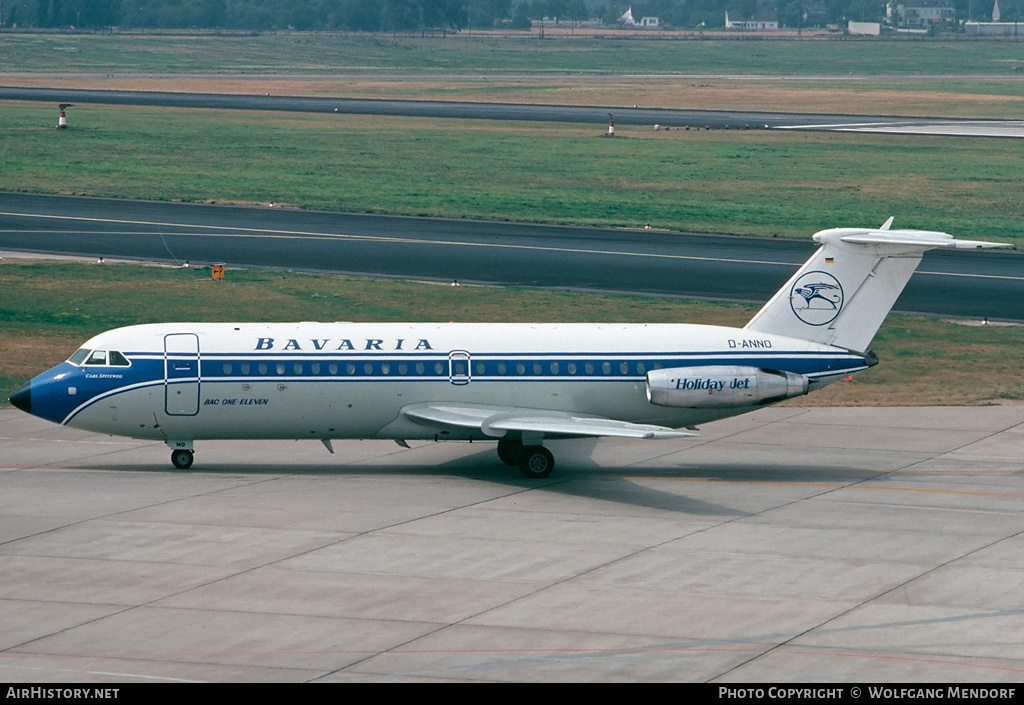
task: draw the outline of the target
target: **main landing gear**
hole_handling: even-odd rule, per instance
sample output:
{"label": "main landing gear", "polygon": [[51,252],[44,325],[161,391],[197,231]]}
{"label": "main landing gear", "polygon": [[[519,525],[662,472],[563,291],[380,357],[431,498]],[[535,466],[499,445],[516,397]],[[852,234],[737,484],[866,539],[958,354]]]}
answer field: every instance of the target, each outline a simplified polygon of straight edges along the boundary
{"label": "main landing gear", "polygon": [[513,439],[503,438],[498,441],[497,452],[499,457],[505,464],[519,468],[523,475],[531,479],[542,479],[548,477],[554,469],[554,458],[550,451],[544,447],[539,445],[526,446],[520,441]]}
{"label": "main landing gear", "polygon": [[182,470],[188,469],[192,466],[194,459],[194,453],[192,450],[182,449],[173,450],[171,454],[171,461],[175,468]]}

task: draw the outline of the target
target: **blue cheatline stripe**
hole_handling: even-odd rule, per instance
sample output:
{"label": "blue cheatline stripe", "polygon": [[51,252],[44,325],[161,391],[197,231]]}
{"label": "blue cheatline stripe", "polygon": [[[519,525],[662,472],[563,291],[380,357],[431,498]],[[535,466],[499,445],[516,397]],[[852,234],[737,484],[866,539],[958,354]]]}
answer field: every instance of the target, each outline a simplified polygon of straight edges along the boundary
{"label": "blue cheatline stripe", "polygon": [[[696,358],[710,356],[733,356],[737,357],[786,355],[803,357],[842,356],[861,357],[853,353],[823,351],[779,350],[761,348],[710,351],[680,351],[634,352],[612,351],[537,351],[491,352],[455,351],[460,353],[467,352],[472,359],[491,359],[495,360],[547,358],[553,357],[579,360],[592,359],[641,359]],[[357,351],[335,351],[323,352],[301,351],[273,351],[227,352],[201,351],[200,358],[256,359],[260,358],[277,359],[376,359],[383,358],[408,361],[415,360],[449,360],[449,352]],[[138,351],[124,353],[134,358],[164,359],[164,353]]]}
{"label": "blue cheatline stripe", "polygon": [[[416,381],[449,384],[450,378],[446,375],[432,375],[428,377],[394,376],[309,376],[303,377],[282,375],[273,377],[267,376],[218,378],[204,377],[201,383],[209,384],[237,382],[244,379],[266,384],[285,379],[291,382],[305,382],[323,384],[332,384],[382,382],[411,382]],[[645,377],[602,375],[562,376],[522,375],[493,377],[475,376],[471,378],[473,383],[534,383],[556,379],[560,382],[613,384],[620,383],[640,383],[645,381]],[[150,381],[131,384],[106,391],[88,399],[72,410],[60,423],[67,424],[77,415],[94,404],[117,395],[146,387],[163,386],[166,382],[162,377]],[[837,369],[806,375],[812,379],[855,373],[867,369],[866,365],[856,367]]]}
{"label": "blue cheatline stripe", "polygon": [[[201,353],[200,383],[248,382],[253,383],[272,383],[276,381],[331,383],[358,382],[442,382],[463,381],[499,383],[525,383],[543,381],[586,383],[636,383],[644,381],[646,372],[657,369],[656,363],[666,369],[721,365],[735,365],[789,371],[815,379],[859,372],[868,367],[865,357],[850,353],[811,351],[758,351],[620,353],[526,353],[504,354],[492,352],[470,356],[468,369],[452,376],[452,363],[447,353],[406,353],[400,352],[340,353]],[[84,400],[68,412],[61,423],[66,423],[95,402],[135,389],[165,384],[164,352],[136,351],[127,354],[133,366],[116,368],[127,384],[105,389],[106,383],[97,384],[93,393],[84,384],[81,393]],[[314,362],[321,366],[318,374],[311,373]],[[248,374],[240,372],[243,364],[249,364]],[[423,372],[417,372],[417,363],[423,363]],[[505,373],[499,372],[499,364],[505,364]],[[260,373],[260,364],[266,365],[266,372]],[[230,364],[230,372],[225,372],[225,364]],[[568,371],[573,364],[576,373]]]}
{"label": "blue cheatline stripe", "polygon": [[833,374],[843,370],[860,370],[867,366],[864,358],[857,356],[818,354],[811,356],[781,354],[740,359],[715,355],[701,358],[672,359],[661,356],[625,356],[598,358],[549,357],[542,360],[534,357],[479,356],[450,363],[447,357],[420,359],[414,362],[387,356],[362,356],[324,359],[299,357],[249,358],[223,358],[205,361],[202,368],[203,379],[322,378],[368,378],[448,379],[452,366],[468,363],[470,376],[503,379],[521,378],[598,379],[605,377],[643,377],[649,371],[661,368],[670,369],[722,365],[732,365],[784,370],[807,375]]}
{"label": "blue cheatline stripe", "polygon": [[[722,351],[713,353],[644,353],[638,354],[564,353],[489,353],[470,356],[469,361],[471,377],[500,379],[527,378],[598,379],[605,377],[643,377],[646,372],[658,368],[681,368],[712,365],[735,365],[784,370],[814,376],[862,369],[868,365],[862,356],[840,353],[795,351],[761,352]],[[205,379],[235,380],[329,378],[394,379],[448,379],[452,364],[447,354],[359,353],[350,354],[264,353],[205,353],[201,359],[201,376]],[[138,360],[163,360],[163,354],[130,353]],[[313,364],[319,364],[319,372],[312,373]],[[592,372],[587,372],[587,365],[594,367]],[[505,373],[499,370],[504,363]]]}

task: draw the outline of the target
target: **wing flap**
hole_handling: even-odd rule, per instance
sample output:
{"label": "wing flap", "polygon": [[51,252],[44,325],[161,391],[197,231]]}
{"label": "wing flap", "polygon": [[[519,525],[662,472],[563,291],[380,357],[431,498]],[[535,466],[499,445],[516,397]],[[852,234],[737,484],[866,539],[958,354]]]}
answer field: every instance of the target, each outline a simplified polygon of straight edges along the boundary
{"label": "wing flap", "polygon": [[540,433],[552,436],[617,437],[651,439],[659,439],[691,437],[699,434],[656,425],[633,423],[602,417],[574,414],[567,412],[514,407],[438,403],[416,405],[405,408],[402,413],[406,417],[420,424],[447,426],[467,429],[478,429],[486,435],[499,438],[510,432]]}

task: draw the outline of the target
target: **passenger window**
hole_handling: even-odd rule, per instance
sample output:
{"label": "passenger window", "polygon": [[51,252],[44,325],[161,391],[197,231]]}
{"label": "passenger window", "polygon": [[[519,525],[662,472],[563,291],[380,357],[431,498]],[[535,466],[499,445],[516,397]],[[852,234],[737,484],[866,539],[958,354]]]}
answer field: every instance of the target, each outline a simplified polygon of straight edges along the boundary
{"label": "passenger window", "polygon": [[244,375],[248,375],[250,372],[250,366],[248,362],[242,362],[240,365],[241,373]]}
{"label": "passenger window", "polygon": [[232,363],[226,361],[223,365],[223,375],[232,375]]}

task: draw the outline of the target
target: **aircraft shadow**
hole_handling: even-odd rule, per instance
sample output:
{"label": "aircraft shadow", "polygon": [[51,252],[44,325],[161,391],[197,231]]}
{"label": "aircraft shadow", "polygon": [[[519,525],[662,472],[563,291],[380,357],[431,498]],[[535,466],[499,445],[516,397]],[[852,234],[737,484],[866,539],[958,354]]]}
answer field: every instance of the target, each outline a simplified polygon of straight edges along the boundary
{"label": "aircraft shadow", "polygon": [[[352,476],[356,475],[454,477],[501,484],[519,489],[531,489],[581,498],[606,501],[632,506],[699,516],[744,516],[748,511],[701,500],[687,494],[685,481],[711,481],[727,483],[817,484],[842,486],[856,483],[875,476],[884,471],[849,468],[824,468],[818,465],[709,463],[682,466],[676,465],[615,466],[599,465],[587,455],[586,447],[577,447],[575,452],[564,453],[563,462],[551,477],[541,480],[524,478],[517,469],[505,465],[498,460],[492,446],[481,445],[481,451],[439,463],[388,465],[379,463],[342,463],[331,465],[302,463],[288,464],[267,464],[221,463],[198,465],[184,472],[165,466],[141,465],[117,466],[121,472],[190,474],[251,475],[263,476],[290,475]],[[644,480],[684,481],[673,486],[671,490],[651,487]]]}

